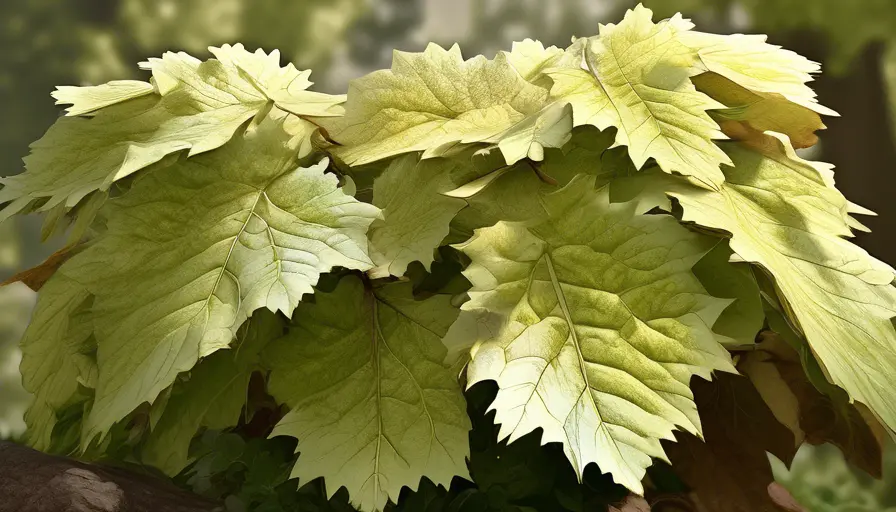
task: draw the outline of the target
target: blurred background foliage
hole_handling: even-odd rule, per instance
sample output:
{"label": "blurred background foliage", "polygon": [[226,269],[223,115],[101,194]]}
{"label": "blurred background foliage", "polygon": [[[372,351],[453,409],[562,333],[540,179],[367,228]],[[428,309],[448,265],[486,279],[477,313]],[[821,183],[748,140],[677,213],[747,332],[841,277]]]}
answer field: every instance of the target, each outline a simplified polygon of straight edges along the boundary
{"label": "blurred background foliage", "polygon": [[[445,45],[459,43],[467,57],[480,53],[490,57],[513,42],[530,36],[550,45],[567,46],[571,35],[595,35],[599,24],[616,21],[637,2],[625,0],[3,0],[0,4],[0,112],[0,176],[19,173],[30,142],[38,139],[60,113],[48,95],[55,85],[89,85],[122,78],[145,78],[135,64],[168,50],[183,50],[205,59],[207,46],[240,41],[250,48],[278,49],[301,69],[311,67],[318,91],[345,92],[349,79],[390,64],[392,49],[419,51],[430,41]],[[840,112],[843,117],[829,119],[818,146],[809,150],[811,157],[835,163],[839,188],[852,200],[881,214],[865,223],[875,232],[858,236],[857,242],[885,262],[896,264],[896,202],[890,198],[896,185],[896,0],[644,0],[660,19],[681,11],[706,32],[768,32],[771,42],[791,48],[823,64],[825,72],[814,84],[821,102]],[[789,472],[778,463],[776,475],[813,512],[896,510],[896,453],[888,450],[884,482],[873,481],[848,466],[834,447],[803,447]],[[0,437],[16,436],[22,429],[21,415],[28,398],[19,385],[17,340],[27,321],[34,296],[20,284],[0,288]],[[35,217],[0,226],[0,280],[41,261],[61,244],[59,240],[40,245],[40,219]]]}

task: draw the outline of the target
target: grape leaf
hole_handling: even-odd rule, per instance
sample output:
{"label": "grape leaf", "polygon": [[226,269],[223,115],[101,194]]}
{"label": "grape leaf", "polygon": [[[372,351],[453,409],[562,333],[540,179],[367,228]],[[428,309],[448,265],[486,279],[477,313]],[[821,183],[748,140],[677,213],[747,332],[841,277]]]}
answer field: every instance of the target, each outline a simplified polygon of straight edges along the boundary
{"label": "grape leaf", "polygon": [[176,384],[160,418],[152,430],[142,449],[142,461],[159,469],[171,476],[178,474],[189,462],[188,454],[191,440],[201,427],[218,430],[236,426],[246,402],[248,384],[253,371],[260,368],[260,353],[266,344],[282,334],[283,325],[278,317],[269,312],[263,310],[255,313],[244,325],[237,337],[238,343],[230,350],[221,350],[200,362],[191,372],[188,381],[181,386]]}
{"label": "grape leaf", "polygon": [[493,61],[480,56],[465,61],[457,45],[448,50],[431,43],[423,53],[394,52],[392,69],[375,72],[353,81],[349,89],[345,118],[327,126],[332,138],[343,145],[335,148],[335,154],[350,165],[360,165],[407,152],[424,151],[423,158],[438,156],[458,144],[481,142],[500,142],[503,133],[541,111],[549,97],[547,89],[526,81],[509,61],[506,53],[499,53]]}
{"label": "grape leaf", "polygon": [[309,81],[311,70],[298,71],[291,62],[280,68],[280,50],[273,50],[269,55],[259,48],[253,53],[248,52],[242,44],[225,44],[218,48],[214,47],[208,48],[221,63],[237,69],[241,77],[253,86],[266,98],[274,102],[277,107],[298,116],[319,117],[341,116],[344,112],[341,103],[345,101],[345,95],[331,95],[307,90],[313,83]]}
{"label": "grape leaf", "polygon": [[370,229],[371,257],[376,267],[368,271],[372,277],[403,276],[411,262],[419,260],[428,271],[433,260],[433,253],[448,233],[451,220],[467,204],[462,200],[441,195],[453,188],[450,173],[455,164],[445,159],[434,159],[418,161],[417,155],[406,155],[395,159],[374,183],[373,194],[373,204],[382,209],[384,218],[373,222]]}
{"label": "grape leaf", "polygon": [[730,123],[743,123],[753,130],[762,132],[771,130],[788,135],[792,140],[795,147],[802,148],[809,147],[817,143],[818,138],[815,132],[825,128],[820,116],[812,110],[774,95],[760,96],[715,73],[705,73],[691,79],[698,89],[728,107],[714,111],[710,114],[719,122],[724,133],[732,139],[739,139],[738,132],[730,128]]}
{"label": "grape leaf", "polygon": [[573,126],[573,117],[571,105],[567,103],[558,102],[550,104],[536,114],[525,118],[501,134],[497,146],[504,156],[507,163],[512,164],[527,158],[536,161],[544,160],[544,148],[562,148],[570,139]]}
{"label": "grape leaf", "polygon": [[446,351],[439,341],[456,315],[449,296],[437,295],[422,301],[413,300],[410,283],[391,284],[370,290],[355,276],[344,277],[332,293],[316,293],[314,303],[300,304],[296,322],[289,334],[269,346],[264,357],[272,369],[269,384],[271,395],[292,408],[271,434],[297,437],[300,455],[292,475],[302,484],[323,476],[330,497],[342,486],[348,489],[353,505],[364,511],[383,510],[388,500],[397,502],[402,486],[415,490],[424,475],[435,484],[448,486],[453,476],[467,477],[465,458],[469,453],[468,433],[470,429],[464,399],[454,374],[442,364]]}
{"label": "grape leaf", "polygon": [[[151,59],[142,66],[152,71],[157,94],[147,95],[109,106],[97,112],[92,118],[66,117],[59,119],[41,139],[32,144],[30,155],[25,158],[26,173],[1,179],[0,204],[10,203],[0,211],[0,221],[22,210],[34,201],[46,199],[37,209],[45,211],[62,204],[71,208],[92,191],[108,189],[111,184],[163,159],[167,155],[187,149],[190,157],[224,145],[244,123],[257,115],[266,113],[272,102],[285,97],[283,108],[313,116],[338,115],[337,106],[343,98],[298,90],[308,86],[307,73],[299,73],[290,65],[282,69],[277,65],[278,53],[262,57],[264,53],[249,54],[240,45],[232,46],[211,49],[222,58],[202,62],[184,53],[165,53],[162,58]],[[95,92],[66,90],[63,97],[78,101],[78,108]],[[109,88],[99,95],[105,100],[110,100]],[[306,154],[310,145],[301,145]]]}
{"label": "grape leaf", "polygon": [[769,133],[747,143],[728,143],[726,148],[736,165],[725,169],[726,182],[719,192],[702,191],[692,187],[670,191],[683,207],[684,221],[726,231],[732,235],[730,246],[742,259],[762,266],[773,276],[791,320],[806,338],[833,383],[845,389],[852,398],[869,406],[891,430],[896,428],[896,397],[889,383],[896,372],[896,333],[890,319],[896,315],[896,290],[892,285],[894,270],[843,238],[852,235],[847,221],[851,205],[830,185],[829,168],[799,159],[785,136]]}
{"label": "grape leaf", "polygon": [[[554,46],[545,48],[539,40],[526,39],[520,42],[512,42],[511,52],[503,52],[506,56],[508,61],[525,80],[535,83],[540,83],[539,79],[545,70],[556,64],[564,55],[564,51]],[[551,84],[544,84],[549,88]]]}
{"label": "grape leaf", "polygon": [[[602,184],[616,169],[615,162],[610,162],[608,158],[617,156],[620,150],[607,151],[613,140],[613,130],[601,132],[590,126],[576,128],[569,143],[559,150],[549,150],[543,163],[522,162],[491,173],[476,181],[486,183],[465,185],[456,190],[466,189],[465,198],[469,206],[459,213],[453,225],[456,229],[467,233],[466,239],[471,235],[473,229],[490,226],[502,220],[515,222],[544,219],[547,215],[542,204],[542,196],[556,191],[566,185],[578,174],[596,175]],[[550,177],[550,182],[545,180],[545,176]]]}
{"label": "grape leaf", "polygon": [[720,164],[730,164],[730,160],[712,139],[727,139],[706,111],[725,107],[696,89],[689,78],[700,72],[695,68],[697,52],[683,44],[677,38],[679,18],[655,24],[651,21],[652,11],[640,5],[633,10],[628,11],[620,24],[601,25],[600,36],[579,39],[569,49],[571,66],[550,69],[545,72],[555,81],[550,95],[558,101],[568,101],[572,106],[575,126],[590,124],[602,130],[612,126],[618,128],[615,144],[628,146],[630,156],[636,167],[641,168],[649,158],[653,158],[665,172],[691,175],[709,188],[717,189],[723,180]]}
{"label": "grape leaf", "polygon": [[336,266],[364,270],[372,266],[367,254],[366,231],[380,210],[344,194],[335,175],[325,174],[326,160],[310,167],[298,167],[294,156],[311,128],[302,120],[289,116],[278,121],[270,117],[218,151],[191,158],[144,176],[123,196],[108,203],[106,232],[66,264],[70,274],[97,296],[94,308],[100,373],[95,403],[86,424],[85,441],[103,432],[143,402],[152,402],[161,391],[172,384],[177,374],[191,369],[198,359],[228,346],[240,325],[255,309],[266,308],[290,316],[303,294],[310,293],[320,274]]}
{"label": "grape leaf", "polygon": [[818,114],[837,116],[836,112],[817,103],[815,92],[805,84],[820,70],[819,65],[793,52],[767,43],[765,35],[720,35],[691,31],[693,25],[681,19],[679,37],[682,43],[698,51],[701,68],[709,72],[694,78],[697,88],[730,108],[721,111],[722,117],[743,120],[759,131],[774,130],[788,135],[795,147],[809,147],[818,141],[813,131],[825,128]]}
{"label": "grape leaf", "polygon": [[580,477],[588,463],[594,462],[616,482],[642,494],[641,480],[653,457],[665,458],[659,439],[670,439],[677,425],[694,434],[700,433],[700,423],[689,386],[692,374],[709,379],[712,369],[734,371],[728,353],[716,340],[710,328],[730,300],[710,298],[689,269],[712,247],[712,241],[680,227],[672,217],[635,215],[636,203],[610,204],[607,188],[594,192],[594,176],[574,179],[566,188],[544,199],[550,218],[536,225],[504,222],[481,230],[461,248],[473,261],[464,273],[473,284],[464,311],[484,310],[505,316],[505,323],[498,336],[475,349],[468,371],[469,384],[493,379],[501,388],[492,407],[501,426],[499,437],[513,441],[538,428],[543,428],[542,443],[560,442]]}
{"label": "grape leaf", "polygon": [[72,401],[78,390],[79,380],[85,384],[95,378],[96,364],[93,358],[92,327],[84,309],[90,305],[90,294],[85,288],[62,274],[55,274],[42,289],[30,323],[21,341],[22,359],[20,367],[24,388],[35,396],[25,415],[27,427],[26,437],[29,444],[37,450],[50,450],[52,433],[57,421],[57,414]]}
{"label": "grape leaf", "polygon": [[65,104],[72,105],[65,109],[67,117],[88,114],[108,106],[153,93],[154,89],[153,85],[147,82],[131,80],[119,80],[96,86],[79,87],[75,86],[58,86],[51,95],[56,101],[56,105]]}

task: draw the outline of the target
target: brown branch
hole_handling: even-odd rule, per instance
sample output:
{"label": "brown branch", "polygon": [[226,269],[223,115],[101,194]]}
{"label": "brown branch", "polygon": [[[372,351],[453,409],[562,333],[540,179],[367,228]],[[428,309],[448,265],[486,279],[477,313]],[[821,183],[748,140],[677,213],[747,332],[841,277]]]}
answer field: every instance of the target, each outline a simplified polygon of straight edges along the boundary
{"label": "brown branch", "polygon": [[45,454],[13,443],[0,441],[0,512],[223,512],[223,506],[179,489],[165,481],[116,468],[83,463],[75,460]]}

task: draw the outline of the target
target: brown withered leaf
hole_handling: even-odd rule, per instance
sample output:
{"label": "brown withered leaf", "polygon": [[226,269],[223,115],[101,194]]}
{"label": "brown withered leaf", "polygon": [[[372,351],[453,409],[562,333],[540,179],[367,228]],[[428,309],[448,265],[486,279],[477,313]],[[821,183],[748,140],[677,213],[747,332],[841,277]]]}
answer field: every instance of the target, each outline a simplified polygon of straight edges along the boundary
{"label": "brown withered leaf", "polygon": [[676,473],[691,490],[702,511],[710,512],[779,512],[783,509],[777,505],[768,492],[768,486],[775,480],[765,452],[770,452],[789,465],[796,451],[793,434],[777,420],[750,381],[743,376],[719,373],[711,383],[695,377],[691,383],[703,427],[705,442],[689,434],[676,432],[677,442],[664,441],[663,445]]}
{"label": "brown withered leaf", "polygon": [[787,512],[806,512],[806,510],[791,494],[787,489],[777,482],[772,482],[768,487],[768,494],[774,502],[777,505],[783,510]]}
{"label": "brown withered leaf", "polygon": [[698,508],[694,501],[689,494],[683,493],[665,493],[651,496],[649,500],[650,506],[650,512],[705,512]]}
{"label": "brown withered leaf", "polygon": [[743,354],[737,364],[737,369],[750,380],[771,411],[782,425],[786,426],[793,434],[796,447],[800,446],[805,438],[805,433],[800,424],[800,411],[799,400],[783,377],[777,366],[771,360],[773,356],[762,350],[756,350]]}
{"label": "brown withered leaf", "polygon": [[[807,378],[798,353],[782,337],[771,331],[762,332],[756,351],[744,356],[737,367],[752,379],[770,407],[778,418],[791,417],[796,411],[797,427],[806,442],[816,445],[826,443],[834,444],[842,451],[847,461],[876,478],[880,478],[882,470],[882,448],[886,434],[884,429],[862,403],[849,404],[846,393],[836,388],[831,394],[821,393]],[[783,396],[792,396],[798,405],[795,411],[784,411],[784,407],[794,407]],[[773,374],[777,374],[787,388],[782,388],[776,384]]]}
{"label": "brown withered leaf", "polygon": [[18,273],[0,284],[0,286],[5,286],[17,282],[22,282],[35,292],[39,291],[44,284],[55,274],[59,267],[83,248],[82,244],[81,245],[68,246],[52,254],[42,263],[34,267]]}
{"label": "brown withered leaf", "polygon": [[642,497],[634,495],[629,495],[622,503],[615,506],[610,506],[607,512],[651,512],[650,504]]}

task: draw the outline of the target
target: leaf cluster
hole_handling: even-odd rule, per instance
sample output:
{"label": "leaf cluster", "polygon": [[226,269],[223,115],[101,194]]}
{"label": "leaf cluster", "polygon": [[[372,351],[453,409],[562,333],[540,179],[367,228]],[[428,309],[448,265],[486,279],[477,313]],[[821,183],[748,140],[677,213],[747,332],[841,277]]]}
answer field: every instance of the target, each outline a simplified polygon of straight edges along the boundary
{"label": "leaf cluster", "polygon": [[0,219],[31,212],[46,212],[45,235],[67,229],[69,245],[44,264],[16,277],[41,292],[22,345],[24,386],[36,396],[26,416],[28,442],[39,449],[152,467],[237,510],[573,510],[799,510],[799,505],[774,480],[766,451],[789,465],[800,443],[834,443],[854,465],[879,477],[882,439],[896,427],[896,350],[894,270],[847,240],[863,225],[852,215],[869,213],[836,191],[831,166],[802,159],[795,150],[815,145],[825,109],[806,84],[819,66],[758,36],[701,34],[680,14],[656,23],[641,5],[594,36],[575,39],[566,50],[527,40],[490,59],[432,45],[420,53],[395,52],[392,67],[356,79],[345,97],[312,92],[308,72],[280,64],[279,54],[224,44],[206,61],[170,52],[141,64],[152,79],[57,89],[53,96],[69,110],[32,148],[23,174],[2,179]]}

